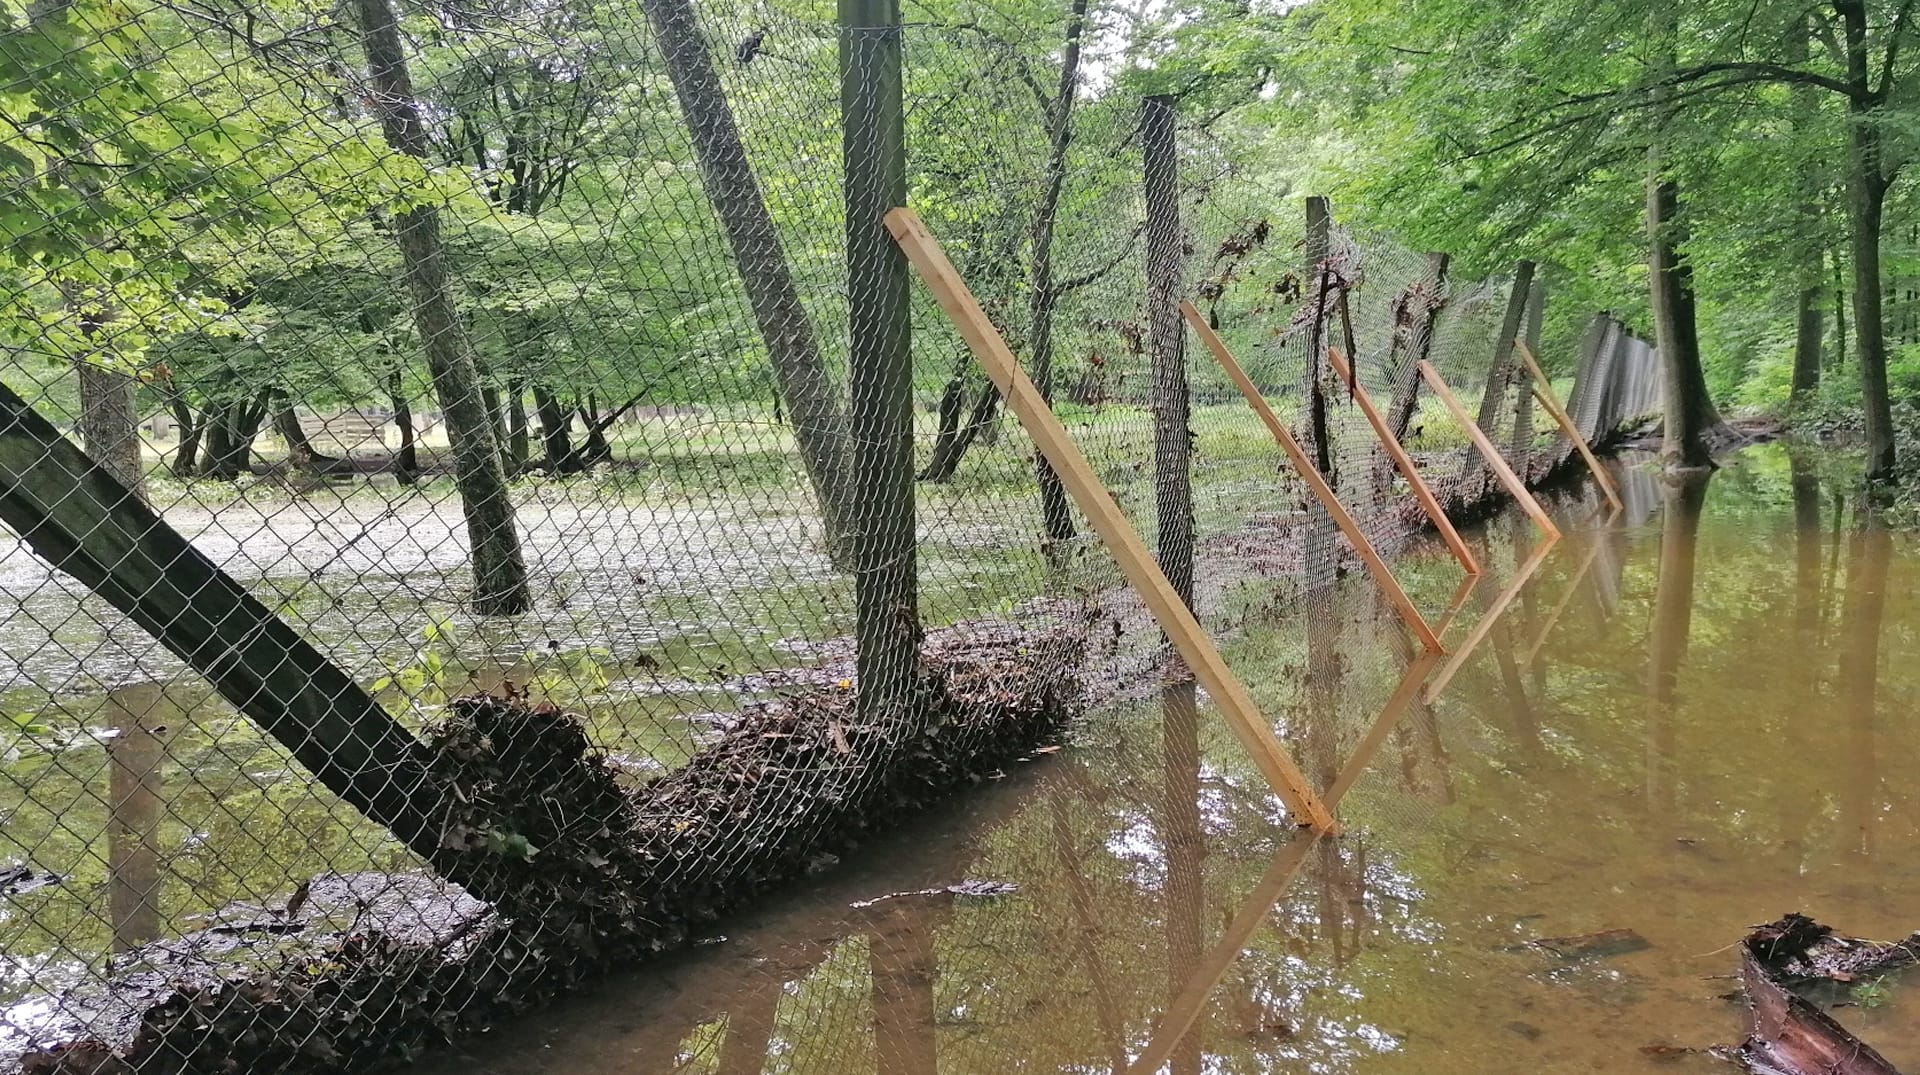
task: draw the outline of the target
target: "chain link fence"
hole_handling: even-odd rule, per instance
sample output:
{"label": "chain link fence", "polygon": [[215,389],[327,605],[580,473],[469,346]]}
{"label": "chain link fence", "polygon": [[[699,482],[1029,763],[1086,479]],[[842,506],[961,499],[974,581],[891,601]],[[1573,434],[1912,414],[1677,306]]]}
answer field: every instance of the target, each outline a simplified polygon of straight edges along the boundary
{"label": "chain link fence", "polygon": [[[1534,481],[1567,464],[1570,445],[1542,443],[1502,341],[1523,331],[1555,373],[1577,372],[1539,339],[1541,289],[1507,280],[1459,287],[1438,260],[1300,206],[1174,100],[1123,94],[1116,78],[1150,47],[1076,3],[1058,11],[876,9],[844,24],[758,3],[253,5],[222,0],[35,0],[0,25],[0,296],[0,585],[10,597],[0,621],[0,1066],[42,1071],[334,1070],[405,1057],[624,961],[681,944],[776,882],[827,868],[873,830],[1057,740],[1088,699],[1158,691],[1162,639],[1053,473],[880,227],[879,212],[904,201],[925,218],[1116,500],[1228,650],[1247,619],[1300,624],[1299,674],[1255,693],[1323,785],[1352,735],[1332,732],[1343,679],[1389,687],[1411,650],[1372,646],[1387,609],[1332,596],[1350,556],[1256,417],[1178,316],[1188,297],[1239,356],[1375,543],[1393,556],[1431,555],[1422,518],[1324,356],[1337,346],[1463,516],[1499,502],[1456,428],[1418,393],[1413,364],[1431,359]],[[1650,353],[1610,321],[1591,332],[1569,398],[1595,438],[1655,404]],[[910,960],[911,931],[870,937],[874,966]]]}

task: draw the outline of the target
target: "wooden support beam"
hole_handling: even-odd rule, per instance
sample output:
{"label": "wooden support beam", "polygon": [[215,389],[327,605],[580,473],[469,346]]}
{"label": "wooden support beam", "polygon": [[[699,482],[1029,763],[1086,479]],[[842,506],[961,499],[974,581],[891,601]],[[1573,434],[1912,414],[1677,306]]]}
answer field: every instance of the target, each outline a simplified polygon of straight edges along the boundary
{"label": "wooden support beam", "polygon": [[1425,693],[1425,701],[1431,704],[1436,700],[1472,653],[1484,640],[1512,602],[1525,587],[1556,545],[1555,541],[1543,541],[1516,572],[1514,577],[1496,597],[1443,667],[1435,675]]}
{"label": "wooden support beam", "polygon": [[1335,831],[1334,819],[1274,734],[1245,687],[1238,681],[1097,476],[996,330],[926,225],[912,210],[902,207],[887,213],[887,227],[1043,455],[1055,470],[1142,600],[1288,809],[1318,831]]}
{"label": "wooden support beam", "polygon": [[1571,418],[1554,395],[1548,380],[1539,366],[1531,349],[1523,340],[1516,340],[1516,350],[1533,382],[1533,392],[1583,458],[1608,501],[1617,509],[1622,508],[1624,504],[1614,480],[1601,464]]}
{"label": "wooden support beam", "polygon": [[1511,469],[1498,449],[1466,410],[1436,369],[1427,361],[1422,361],[1418,368],[1423,378],[1476,447],[1489,467],[1503,486],[1545,536],[1556,541],[1561,535],[1557,527],[1528,489],[1522,479]]}
{"label": "wooden support beam", "polygon": [[1182,304],[1182,313],[1256,413],[1309,489],[1355,548],[1373,578],[1428,653],[1445,652],[1439,640],[1376,550],[1338,499],[1285,424],[1279,420],[1258,389],[1191,302]]}
{"label": "wooden support beam", "polygon": [[1415,462],[1391,431],[1385,420],[1376,409],[1365,387],[1359,382],[1338,347],[1329,347],[1328,353],[1329,362],[1348,387],[1354,401],[1358,405],[1387,455],[1408,483],[1416,499],[1459,563],[1470,574],[1479,574],[1481,569],[1476,559],[1431,491],[1418,472]]}

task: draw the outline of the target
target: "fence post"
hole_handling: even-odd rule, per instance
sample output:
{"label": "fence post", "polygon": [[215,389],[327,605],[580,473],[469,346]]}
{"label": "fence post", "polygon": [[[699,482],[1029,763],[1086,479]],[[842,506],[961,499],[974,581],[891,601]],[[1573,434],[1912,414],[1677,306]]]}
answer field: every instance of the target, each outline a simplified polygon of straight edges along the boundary
{"label": "fence post", "polygon": [[[1510,451],[1522,477],[1532,479],[1531,467],[1533,432],[1533,394],[1523,386],[1516,394],[1515,417]],[[1529,289],[1525,311],[1524,339],[1529,353],[1537,354],[1540,349],[1545,287],[1544,281],[1536,278]]]}
{"label": "fence post", "polygon": [[[1314,467],[1331,488],[1335,488],[1327,421],[1327,403],[1321,376],[1321,360],[1326,344],[1324,337],[1328,290],[1332,286],[1331,269],[1327,264],[1331,251],[1331,212],[1329,199],[1312,195],[1306,199],[1306,247],[1309,279],[1313,281],[1309,301],[1316,304],[1309,336],[1302,397],[1307,407],[1304,446]],[[1318,504],[1308,503],[1309,518],[1304,552],[1303,575],[1308,590],[1334,583],[1337,573],[1336,555],[1333,539],[1334,523],[1328,512]],[[1356,364],[1359,356],[1349,355]]]}
{"label": "fence post", "polygon": [[[1515,262],[1514,278],[1499,334],[1496,338],[1482,396],[1474,423],[1491,437],[1500,411],[1505,402],[1507,386],[1512,379],[1513,365],[1513,344],[1520,331],[1535,269],[1534,262],[1525,259]],[[1488,475],[1487,467],[1468,450],[1462,474],[1464,488],[1469,496],[1478,485],[1469,487],[1470,482],[1484,482]]]}
{"label": "fence post", "polygon": [[1155,440],[1155,485],[1158,533],[1157,559],[1164,574],[1188,607],[1193,607],[1195,529],[1190,474],[1190,400],[1184,360],[1184,329],[1180,312],[1183,242],[1178,201],[1175,102],[1171,96],[1160,95],[1143,98],[1141,126],[1146,232],[1147,314],[1151,362]]}
{"label": "fence post", "polygon": [[854,503],[861,506],[851,536],[855,579],[858,703],[862,720],[876,724],[907,717],[919,642],[913,467],[912,364],[909,319],[909,267],[883,222],[888,211],[906,202],[904,117],[902,103],[902,44],[898,0],[841,0],[838,7],[849,314],[849,464]]}

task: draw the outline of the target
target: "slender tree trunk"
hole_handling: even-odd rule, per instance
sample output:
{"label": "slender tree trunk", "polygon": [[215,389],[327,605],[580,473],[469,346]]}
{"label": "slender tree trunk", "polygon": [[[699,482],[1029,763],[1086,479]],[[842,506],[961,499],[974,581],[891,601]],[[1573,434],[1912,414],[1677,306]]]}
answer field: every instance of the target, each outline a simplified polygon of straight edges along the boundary
{"label": "slender tree trunk", "polygon": [[388,374],[387,389],[393,414],[392,420],[398,431],[399,444],[392,461],[393,472],[400,483],[410,485],[417,481],[419,470],[414,417],[408,398],[404,394],[402,380],[398,369]]}
{"label": "slender tree trunk", "polygon": [[[1059,82],[1047,116],[1048,153],[1045,178],[1032,222],[1030,268],[1030,363],[1032,379],[1045,400],[1051,405],[1055,389],[1052,323],[1057,298],[1052,265],[1052,248],[1058,208],[1065,182],[1087,0],[1072,0],[1067,19]],[[1046,539],[1051,543],[1067,541],[1075,535],[1066,493],[1051,465],[1037,452],[1035,461]]]}
{"label": "slender tree trunk", "polygon": [[1828,369],[1836,373],[1844,368],[1848,351],[1848,322],[1845,277],[1839,256],[1836,252],[1832,259],[1834,283],[1833,293],[1834,327],[1834,340]]}
{"label": "slender tree trunk", "polygon": [[[1509,451],[1514,466],[1523,479],[1531,480],[1532,448],[1534,438],[1532,378],[1518,375],[1516,388],[1515,415]],[[1530,286],[1525,317],[1524,339],[1530,352],[1538,357],[1541,347],[1540,342],[1544,312],[1545,289],[1543,280],[1535,279]]]}
{"label": "slender tree trunk", "polygon": [[611,461],[612,456],[611,447],[606,435],[607,424],[602,421],[591,396],[588,396],[588,405],[579,411],[585,433],[579,455],[578,470]]}
{"label": "slender tree trunk", "polygon": [[196,416],[191,407],[183,400],[176,397],[169,405],[179,431],[179,438],[170,467],[175,478],[183,480],[193,477],[197,473],[200,444],[204,427],[204,418]]}
{"label": "slender tree trunk", "polygon": [[1426,254],[1428,270],[1424,286],[1431,289],[1431,296],[1415,308],[1409,308],[1406,315],[1413,320],[1402,360],[1393,368],[1394,386],[1387,413],[1389,428],[1397,439],[1405,440],[1417,405],[1419,380],[1418,364],[1429,357],[1436,323],[1445,305],[1445,292],[1451,255],[1439,252]]}
{"label": "slender tree trunk", "polygon": [[1649,234],[1649,272],[1653,317],[1662,366],[1664,405],[1663,459],[1668,467],[1701,468],[1714,466],[1706,436],[1721,424],[1707,387],[1698,344],[1691,265],[1683,249],[1688,237],[1676,183],[1664,177],[1657,158],[1651,163],[1647,187],[1647,223]]}
{"label": "slender tree trunk", "polygon": [[1847,80],[1853,91],[1849,98],[1849,164],[1848,201],[1853,262],[1853,310],[1865,414],[1867,445],[1866,478],[1874,483],[1892,478],[1896,452],[1887,377],[1886,329],[1882,304],[1881,239],[1885,199],[1889,187],[1878,110],[1883,100],[1872,91],[1867,44],[1868,22],[1865,0],[1834,0],[1833,8],[1841,18],[1846,44]]}
{"label": "slender tree trunk", "polygon": [[[532,604],[509,487],[502,469],[499,445],[473,354],[450,291],[438,209],[430,203],[413,206],[395,218],[397,238],[413,300],[415,325],[448,429],[456,481],[464,511],[474,581],[473,608],[480,615],[507,615],[526,611]],[[396,18],[389,0],[354,0],[370,79],[370,97],[389,147],[424,161],[429,154],[429,139],[416,102]]]}
{"label": "slender tree trunk", "polygon": [[325,455],[315,449],[300,422],[293,406],[282,396],[277,399],[281,405],[273,409],[272,422],[275,431],[287,445],[289,453],[289,462],[298,467],[319,467],[323,464],[337,461],[335,457]]}
{"label": "slender tree trunk", "polygon": [[543,454],[549,472],[558,475],[578,469],[578,462],[573,451],[570,434],[572,411],[562,406],[549,388],[537,382],[532,387],[539,422]]}
{"label": "slender tree trunk", "polygon": [[643,0],[642,6],[654,32],[689,133],[705,191],[727,237],[753,315],[768,352],[777,385],[791,420],[802,460],[821,507],[829,547],[837,561],[844,561],[843,538],[856,523],[854,505],[845,491],[846,424],[831,379],[736,122],[690,0]]}
{"label": "slender tree trunk", "polygon": [[[1819,387],[1822,333],[1821,272],[1824,258],[1819,237],[1821,214],[1816,194],[1822,185],[1819,166],[1809,163],[1801,169],[1801,197],[1796,216],[1800,230],[1795,324],[1796,330],[1789,403],[1798,408],[1810,402]],[[1794,91],[1793,127],[1796,133],[1810,133],[1818,123],[1817,89],[1797,86]],[[1811,25],[1805,14],[1788,30],[1786,60],[1791,66],[1806,63]]]}
{"label": "slender tree trunk", "polygon": [[508,383],[506,404],[507,442],[508,447],[507,460],[510,473],[516,474],[524,470],[529,460],[530,450],[529,424],[525,402],[526,386],[524,381],[516,379]]}
{"label": "slender tree trunk", "polygon": [[996,388],[989,382],[982,386],[964,423],[958,427],[953,437],[943,443],[937,439],[935,449],[920,476],[920,480],[939,483],[951,481],[972,444],[992,427],[1001,398]]}

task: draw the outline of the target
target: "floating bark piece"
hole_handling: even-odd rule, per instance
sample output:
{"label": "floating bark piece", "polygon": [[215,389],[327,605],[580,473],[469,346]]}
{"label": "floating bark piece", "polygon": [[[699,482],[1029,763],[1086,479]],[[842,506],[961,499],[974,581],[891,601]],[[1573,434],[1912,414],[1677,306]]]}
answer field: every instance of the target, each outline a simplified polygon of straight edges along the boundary
{"label": "floating bark piece", "polygon": [[1795,995],[1779,983],[1756,957],[1750,943],[1743,946],[1741,978],[1749,999],[1748,1035],[1736,1054],[1742,1066],[1757,1075],[1899,1075],[1891,1063],[1807,1000]]}
{"label": "floating bark piece", "polygon": [[1609,929],[1588,934],[1551,938],[1541,938],[1528,942],[1528,947],[1548,951],[1566,961],[1580,961],[1605,958],[1648,949],[1652,945],[1631,929]]}
{"label": "floating bark piece", "polygon": [[1898,942],[1879,942],[1843,935],[1803,915],[1795,913],[1754,929],[1744,943],[1757,961],[1774,978],[1789,981],[1825,980],[1846,983],[1920,962],[1920,932]]}

